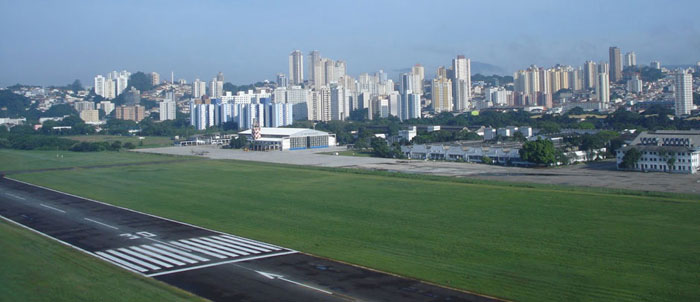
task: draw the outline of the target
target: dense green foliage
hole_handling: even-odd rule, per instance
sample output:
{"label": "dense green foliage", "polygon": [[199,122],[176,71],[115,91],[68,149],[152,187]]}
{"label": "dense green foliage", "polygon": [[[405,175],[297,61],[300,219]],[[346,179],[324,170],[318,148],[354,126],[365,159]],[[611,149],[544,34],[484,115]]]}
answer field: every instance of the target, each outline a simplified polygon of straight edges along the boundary
{"label": "dense green foliage", "polygon": [[422,132],[417,135],[413,138],[412,143],[420,144],[442,142],[448,142],[462,140],[480,140],[483,138],[476,133],[466,130],[457,131],[443,130],[437,130],[439,131],[426,132]]}
{"label": "dense green foliage", "polygon": [[603,148],[608,148],[613,150],[619,148],[621,143],[619,140],[613,140],[621,135],[617,132],[613,131],[601,131],[594,134],[586,134],[575,136],[569,136],[565,138],[565,142],[570,145],[578,147],[579,150],[591,150]]}
{"label": "dense green foliage", "polygon": [[152,84],[151,77],[140,71],[138,71],[129,77],[128,85],[127,89],[133,87],[142,92],[148,91],[154,88]]}
{"label": "dense green foliage", "polygon": [[0,90],[0,117],[9,117],[13,118],[24,117],[30,105],[30,100],[26,97],[16,94],[9,90]]}
{"label": "dense green foliage", "polygon": [[260,87],[264,86],[264,82],[257,82],[253,84],[241,85],[235,85],[229,82],[225,82],[223,86],[223,89],[225,92],[228,91],[232,92],[232,94],[235,94],[240,91],[246,91],[255,89],[255,87]]}
{"label": "dense green foliage", "polygon": [[691,301],[700,295],[697,229],[700,206],[696,198],[651,197],[586,191],[548,186],[512,186],[489,183],[465,183],[464,179],[407,175],[391,176],[362,171],[338,171],[233,161],[189,161],[165,165],[74,170],[16,175],[23,180],[114,204],[288,247],[297,250],[453,287],[518,301]]}
{"label": "dense green foliage", "polygon": [[204,301],[202,299],[160,282],[126,271],[106,262],[97,259],[21,228],[0,220],[0,262],[3,266],[0,270],[0,293],[2,293],[2,301],[66,302],[83,301]]}
{"label": "dense green foliage", "polygon": [[623,168],[630,169],[634,168],[637,163],[641,158],[642,157],[642,153],[637,149],[633,147],[632,146],[624,155],[622,161],[620,165]]}
{"label": "dense green foliage", "polygon": [[372,152],[373,156],[385,158],[402,158],[404,157],[399,144],[395,144],[389,145],[386,140],[379,138],[373,137],[370,142],[370,147],[372,148]]}
{"label": "dense green foliage", "polygon": [[488,76],[480,74],[476,74],[471,77],[472,82],[482,81],[492,86],[507,85],[505,84],[513,83],[514,80],[512,76],[506,76],[492,75]]}
{"label": "dense green foliage", "polygon": [[556,151],[553,144],[551,140],[544,140],[539,138],[535,141],[531,141],[524,143],[522,147],[519,151],[521,159],[526,161],[543,165],[550,165],[556,163]]}
{"label": "dense green foliage", "polygon": [[236,149],[240,149],[245,147],[249,144],[248,143],[246,136],[242,135],[240,135],[236,138],[231,139],[229,146],[231,148]]}

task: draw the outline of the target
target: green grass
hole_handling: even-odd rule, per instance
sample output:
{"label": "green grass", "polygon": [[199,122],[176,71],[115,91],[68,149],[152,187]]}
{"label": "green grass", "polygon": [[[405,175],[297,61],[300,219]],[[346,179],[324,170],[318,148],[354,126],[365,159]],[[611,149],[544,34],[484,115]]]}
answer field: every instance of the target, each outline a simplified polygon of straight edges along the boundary
{"label": "green grass", "polygon": [[697,196],[682,195],[656,196],[634,195],[582,190],[569,187],[511,185],[481,181],[472,183],[445,177],[392,176],[388,173],[348,172],[340,170],[305,168],[247,162],[209,160],[181,162],[165,165],[48,172],[16,175],[19,179],[119,205],[227,232],[270,242],[302,251],[457,288],[519,301],[691,301],[700,296],[700,203]]}
{"label": "green grass", "polygon": [[29,170],[52,168],[83,167],[97,165],[129,163],[153,161],[178,160],[186,157],[165,156],[153,154],[143,154],[125,151],[119,152],[79,152],[57,151],[40,151],[36,150],[28,151],[24,151],[5,149],[0,149],[0,171]]}
{"label": "green grass", "polygon": [[4,221],[0,219],[0,301],[64,301],[68,302],[79,301],[205,301],[200,298],[155,280],[131,273],[56,242]]}
{"label": "green grass", "polygon": [[[66,138],[82,142],[109,142],[120,141],[124,144],[131,141],[137,148],[150,148],[172,146],[174,141],[170,137],[152,136],[145,136],[143,140],[139,139],[139,136],[125,136],[103,135],[83,135],[79,136],[70,136],[66,137]],[[142,145],[139,143],[142,141]]]}

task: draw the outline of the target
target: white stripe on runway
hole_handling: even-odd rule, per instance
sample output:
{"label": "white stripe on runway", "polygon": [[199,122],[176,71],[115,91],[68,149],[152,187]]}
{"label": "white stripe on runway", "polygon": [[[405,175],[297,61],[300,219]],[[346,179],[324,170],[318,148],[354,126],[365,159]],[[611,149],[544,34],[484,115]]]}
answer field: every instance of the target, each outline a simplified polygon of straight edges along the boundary
{"label": "white stripe on runway", "polygon": [[256,254],[260,253],[260,251],[256,250],[249,249],[245,247],[243,245],[226,242],[224,240],[217,238],[208,237],[208,238],[204,237],[199,239],[207,241],[232,247],[236,249],[237,249],[251,253]]}
{"label": "white stripe on runway", "polygon": [[191,239],[191,240],[198,243],[227,251],[229,251],[236,254],[243,255],[248,255],[251,254],[244,251],[229,247],[222,245],[218,243],[214,243],[200,239],[196,239],[195,238]]}
{"label": "white stripe on runway", "polygon": [[53,207],[43,204],[40,204],[40,206],[48,208],[62,213],[66,213],[66,211]]}
{"label": "white stripe on runway", "polygon": [[[167,262],[180,266],[185,265],[186,263],[161,255],[154,252],[149,251],[136,246],[132,247],[130,247],[131,249],[150,256],[156,258],[160,259]],[[196,264],[196,261],[192,262]]]}
{"label": "white stripe on runway", "polygon": [[117,263],[123,266],[136,270],[140,272],[144,272],[148,271],[147,269],[137,266],[131,263],[127,262],[103,252],[96,252],[96,254],[102,257]]}
{"label": "white stripe on runway", "polygon": [[6,195],[22,200],[26,200],[25,198],[11,193],[5,193]]}
{"label": "white stripe on runway", "polygon": [[174,241],[171,241],[172,244],[186,248],[191,249],[198,252],[211,256],[221,259],[224,259],[228,257],[222,255],[210,252],[210,251],[198,248],[178,242]]}
{"label": "white stripe on runway", "polygon": [[206,250],[216,253],[231,257],[237,257],[240,256],[234,253],[227,252],[223,250],[212,247],[198,243],[187,240],[181,240],[179,241],[190,246],[193,246]]}
{"label": "white stripe on runway", "polygon": [[232,243],[237,245],[244,246],[249,248],[258,250],[264,252],[270,252],[271,250],[264,248],[251,245],[242,242],[238,242],[234,240],[226,238],[222,236],[218,236],[218,237],[215,236],[211,238],[213,238],[224,241]]}
{"label": "white stripe on runway", "polygon": [[[167,246],[160,244],[154,244],[155,247],[146,245],[142,245],[142,247],[149,249],[156,252],[190,263],[196,263],[195,259],[200,261],[205,262],[209,261],[209,259],[201,257]],[[176,254],[172,254],[163,250],[166,250]],[[156,247],[160,248],[161,250],[154,248]],[[184,258],[188,256],[190,258]],[[182,256],[175,255],[177,254]]]}
{"label": "white stripe on runway", "polygon": [[117,229],[118,231],[118,228],[101,222],[87,218],[84,218],[85,220],[93,222],[110,228]]}
{"label": "white stripe on runway", "polygon": [[164,262],[150,257],[142,254],[138,252],[134,251],[124,248],[119,248],[118,250],[122,252],[126,253],[150,262],[161,266],[167,268],[171,268],[174,266],[172,265]]}
{"label": "white stripe on runway", "polygon": [[119,252],[114,250],[107,250],[107,252],[112,254],[123,259],[125,259],[137,264],[148,268],[152,270],[158,270],[159,268],[160,267],[142,261],[132,257]]}
{"label": "white stripe on runway", "polygon": [[281,248],[280,248],[257,241],[253,241],[245,239],[239,237],[235,237],[228,235],[222,235],[222,237],[238,241],[240,241],[257,246],[265,247],[265,248],[273,250],[281,250]]}

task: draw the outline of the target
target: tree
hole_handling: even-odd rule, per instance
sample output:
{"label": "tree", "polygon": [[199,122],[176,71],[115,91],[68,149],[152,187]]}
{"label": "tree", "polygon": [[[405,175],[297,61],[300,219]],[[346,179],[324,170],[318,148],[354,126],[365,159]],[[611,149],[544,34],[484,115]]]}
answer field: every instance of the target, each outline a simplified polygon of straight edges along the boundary
{"label": "tree", "polygon": [[553,144],[551,140],[543,140],[539,138],[535,141],[531,141],[524,144],[519,152],[521,159],[530,162],[547,165],[555,163],[556,158],[555,157],[556,152]]}
{"label": "tree", "polygon": [[528,140],[527,139],[523,133],[519,131],[515,131],[512,136],[513,140],[520,142],[524,142]]}
{"label": "tree", "polygon": [[136,146],[131,142],[128,142],[124,144],[123,147],[127,149],[135,149]]}
{"label": "tree", "polygon": [[243,148],[248,144],[247,139],[245,136],[241,135],[240,134],[237,138],[231,139],[229,146],[233,149],[239,149]]}
{"label": "tree", "polygon": [[0,90],[0,108],[4,108],[0,112],[0,117],[16,117],[25,116],[27,110],[30,106],[31,102],[26,96],[16,94],[9,90]]}
{"label": "tree", "polygon": [[79,91],[84,90],[84,89],[80,81],[81,80],[76,79],[72,84],[68,85],[68,88],[74,92],[75,93],[77,93]]}
{"label": "tree", "polygon": [[489,157],[485,155],[481,158],[482,163],[488,164],[492,164],[493,162],[493,160]]}
{"label": "tree", "polygon": [[151,79],[151,77],[140,71],[131,75],[128,82],[128,86],[127,89],[133,87],[142,92],[148,91],[153,89],[153,87]]}
{"label": "tree", "polygon": [[622,168],[629,169],[633,169],[638,162],[640,160],[642,155],[640,151],[633,147],[632,146],[624,155],[622,161],[620,165]]}

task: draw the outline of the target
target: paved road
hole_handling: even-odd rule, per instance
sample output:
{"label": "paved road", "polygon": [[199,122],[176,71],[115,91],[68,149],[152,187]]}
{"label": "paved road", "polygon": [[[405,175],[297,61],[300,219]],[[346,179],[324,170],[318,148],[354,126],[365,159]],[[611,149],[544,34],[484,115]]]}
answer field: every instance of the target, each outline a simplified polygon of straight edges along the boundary
{"label": "paved road", "polygon": [[246,238],[214,231],[50,190],[8,179],[0,179],[0,216],[6,219],[46,235],[127,270],[160,280],[214,301],[497,301],[490,298],[448,289],[311,256],[282,247]]}

